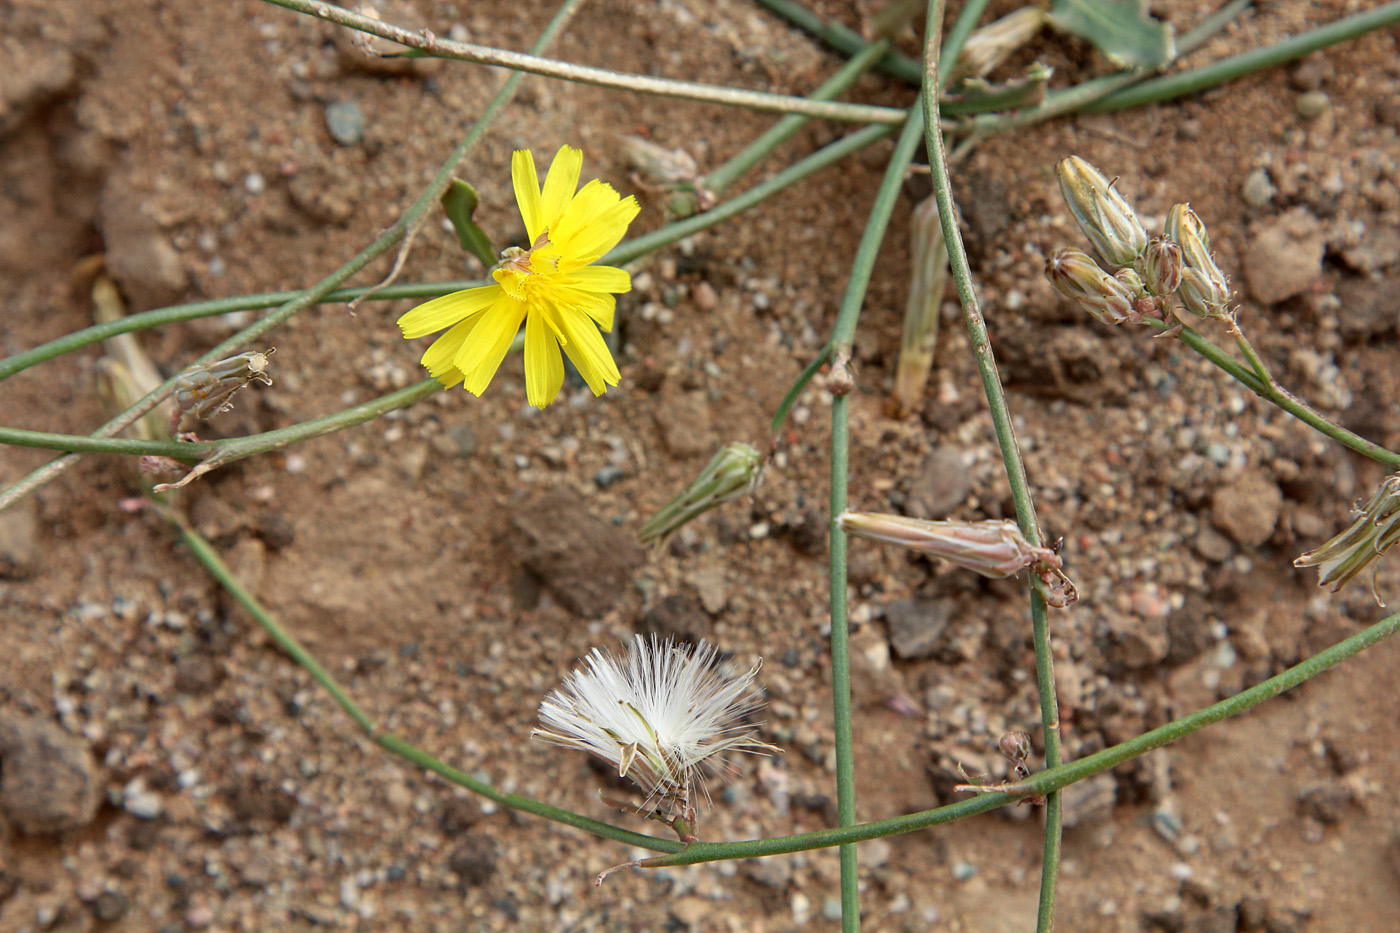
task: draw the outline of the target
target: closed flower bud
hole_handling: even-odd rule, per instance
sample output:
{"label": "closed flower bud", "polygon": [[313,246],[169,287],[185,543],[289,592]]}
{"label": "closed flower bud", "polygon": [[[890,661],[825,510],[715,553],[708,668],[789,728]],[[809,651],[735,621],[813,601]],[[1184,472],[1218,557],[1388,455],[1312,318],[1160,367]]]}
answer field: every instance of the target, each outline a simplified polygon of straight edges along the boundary
{"label": "closed flower bud", "polygon": [[1181,281],[1183,270],[1183,254],[1179,245],[1166,237],[1153,237],[1149,243],[1144,262],[1144,283],[1149,293],[1157,297],[1165,297],[1175,292]]}
{"label": "closed flower bud", "polygon": [[1062,562],[1051,549],[1031,545],[1014,522],[1004,520],[968,521],[933,521],[888,514],[845,511],[838,518],[838,524],[847,534],[883,543],[897,545],[945,560],[989,578],[1006,578],[1036,564],[1058,569]]}
{"label": "closed flower bud", "polygon": [[1087,161],[1076,156],[1070,156],[1060,161],[1056,167],[1059,186],[1074,219],[1104,261],[1115,269],[1136,264],[1147,248],[1147,235],[1133,208],[1115,189],[1113,183]]}
{"label": "closed flower bud", "polygon": [[999,742],[999,749],[1002,755],[1011,762],[1019,764],[1024,762],[1030,757],[1032,750],[1030,739],[1027,733],[1023,731],[1014,731],[1001,735]]}
{"label": "closed flower bud", "polygon": [[1057,251],[1047,260],[1046,275],[1053,286],[1063,295],[1076,301],[1088,312],[1103,323],[1115,325],[1128,320],[1133,311],[1135,299],[1141,288],[1135,289],[1102,269],[1087,253],[1076,249],[1064,248]]}
{"label": "closed flower bud", "polygon": [[1319,586],[1332,586],[1334,592],[1358,574],[1400,540],[1400,474],[1395,474],[1384,481],[1347,529],[1319,547],[1303,554],[1294,561],[1295,567],[1318,566],[1320,571]]}
{"label": "closed flower bud", "polygon": [[1199,317],[1223,317],[1227,315],[1230,293],[1228,281],[1211,256],[1208,234],[1202,220],[1184,203],[1171,206],[1165,224],[1165,235],[1181,247],[1183,267],[1182,278],[1177,291],[1181,303],[1189,311]]}
{"label": "closed flower bud", "polygon": [[644,543],[654,541],[661,542],[679,528],[704,512],[740,496],[756,487],[760,474],[761,455],[753,446],[745,443],[732,443],[717,453],[700,473],[684,490],[643,524],[638,537]]}

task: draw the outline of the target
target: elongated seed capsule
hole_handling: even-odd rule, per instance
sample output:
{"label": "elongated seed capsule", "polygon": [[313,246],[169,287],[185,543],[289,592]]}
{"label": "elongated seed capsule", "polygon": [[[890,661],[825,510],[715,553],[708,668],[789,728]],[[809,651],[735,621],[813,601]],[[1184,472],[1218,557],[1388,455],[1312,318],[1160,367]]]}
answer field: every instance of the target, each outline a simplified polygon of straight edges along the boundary
{"label": "elongated seed capsule", "polygon": [[888,514],[845,511],[838,518],[838,525],[849,534],[878,542],[900,546],[943,559],[989,578],[1006,578],[1036,564],[1057,569],[1061,566],[1061,558],[1050,549],[1031,545],[1014,522],[1006,520],[962,521],[949,520],[935,521]]}
{"label": "elongated seed capsule", "polygon": [[921,401],[931,368],[938,340],[942,296],[948,273],[948,255],[935,198],[930,197],[916,207],[911,220],[912,275],[896,377],[895,396],[905,409],[916,409]]}

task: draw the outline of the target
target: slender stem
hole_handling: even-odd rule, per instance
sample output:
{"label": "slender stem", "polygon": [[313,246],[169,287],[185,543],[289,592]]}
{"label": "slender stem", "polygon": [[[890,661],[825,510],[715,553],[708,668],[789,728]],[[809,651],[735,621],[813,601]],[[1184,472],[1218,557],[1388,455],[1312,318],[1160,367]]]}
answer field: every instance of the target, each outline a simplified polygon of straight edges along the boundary
{"label": "slender stem", "polygon": [[[241,346],[260,337],[303,309],[315,303],[401,240],[409,230],[414,229],[424,213],[433,208],[451,180],[454,172],[484,134],[491,118],[511,99],[520,82],[507,80],[419,196],[391,227],[343,265],[298,297],[288,301],[268,315],[243,329],[197,359],[193,365],[200,365],[229,356]],[[70,453],[52,461],[0,493],[0,510],[53,479],[77,461],[78,456]],[[172,377],[95,432],[93,437],[112,437],[174,392],[179,375]],[[582,0],[565,0],[532,48],[540,52],[558,37]]]}
{"label": "slender stem", "polygon": [[[704,187],[715,194],[720,194],[745,173],[810,121],[810,117],[799,114],[787,114],[732,158],[702,178]],[[810,95],[812,100],[830,100],[845,91],[878,60],[882,52],[889,48],[889,41],[882,39],[868,44],[834,75]]]}
{"label": "slender stem", "polygon": [[831,344],[827,342],[803,370],[789,388],[780,403],[770,424],[770,434],[773,438],[773,443],[777,443],[777,436],[788,415],[803,391],[813,377],[830,358],[832,349]]}
{"label": "slender stem", "polygon": [[186,545],[209,572],[252,616],[282,650],[309,673],[332,697],[341,708],[374,743],[392,753],[503,806],[535,815],[629,845],[642,847],[655,851],[674,852],[684,848],[680,842],[642,835],[525,797],[501,792],[492,786],[448,765],[392,733],[382,730],[297,639],[283,628],[241,584],[207,540],[190,528],[176,512],[157,501],[152,506],[177,528]]}
{"label": "slender stem", "polygon": [[[832,48],[847,55],[856,55],[866,44],[866,40],[858,33],[841,24],[825,20],[793,0],[757,0],[758,4],[824,42]],[[917,86],[921,79],[921,68],[919,63],[897,51],[884,54],[876,64],[876,69]]]}
{"label": "slender stem", "polygon": [[[1250,369],[1240,365],[1219,347],[1192,328],[1185,327],[1176,335],[1184,343],[1262,398],[1270,402],[1321,433],[1354,451],[1392,468],[1400,468],[1400,455],[1358,435],[1325,417],[1303,402],[1275,382],[1266,381]],[[1152,322],[1154,326],[1164,330],[1168,325]]]}
{"label": "slender stem", "polygon": [[1265,383],[1274,385],[1275,381],[1269,369],[1251,342],[1240,328],[1237,322],[1232,317],[1228,322],[1228,330],[1242,353],[1256,375]]}
{"label": "slender stem", "polygon": [[1400,612],[1347,638],[1258,685],[1129,740],[1067,764],[1041,771],[1025,781],[1007,788],[1010,793],[988,793],[941,807],[850,827],[730,843],[694,843],[682,851],[658,859],[652,864],[663,867],[721,860],[769,856],[853,843],[928,828],[1018,802],[1025,797],[1047,795],[1068,785],[1095,776],[1226,719],[1240,715],[1302,683],[1400,631]]}
{"label": "slender stem", "polygon": [[[957,223],[940,124],[938,85],[940,68],[937,32],[942,14],[942,0],[929,0],[923,104],[931,174],[948,251],[951,272],[956,285],[972,347],[979,368],[1021,530],[1031,544],[1038,547],[1042,541],[1035,510],[986,326],[980,311],[965,250]],[[1033,582],[1030,588],[1032,629],[1047,767],[1059,765],[1061,758],[1058,709],[1045,600]],[[1037,929],[1046,933],[1052,925],[1059,865],[1062,812],[1058,792],[1048,796]]]}
{"label": "slender stem", "polygon": [[[125,317],[119,321],[85,328],[0,361],[0,380],[28,367],[122,333],[240,310],[271,307],[295,300],[307,300],[309,304],[345,301],[365,295],[371,289],[360,287],[334,290],[314,297],[313,290],[276,292],[214,300],[162,308]],[[877,125],[860,129],[802,159],[762,183],[700,215],[669,224],[649,234],[624,241],[599,260],[602,264],[620,265],[735,216],[785,188],[859,150],[892,132],[892,126]],[[375,292],[371,299],[429,298],[490,283],[488,279],[394,285]]]}
{"label": "slender stem", "polygon": [[1300,57],[1322,48],[1356,38],[1369,32],[1400,23],[1400,2],[1391,2],[1377,8],[1340,19],[1293,37],[1178,74],[1168,75],[1140,83],[1128,90],[1120,91],[1081,108],[1087,111],[1108,111],[1144,105],[1190,94]]}
{"label": "slender stem", "polygon": [[500,67],[571,81],[637,92],[772,112],[801,113],[816,117],[847,122],[900,124],[904,119],[904,111],[894,108],[814,100],[786,95],[616,72],[605,69],[579,65],[468,43],[441,39],[428,32],[415,32],[315,0],[264,0],[275,5],[383,38],[434,57],[459,60]]}

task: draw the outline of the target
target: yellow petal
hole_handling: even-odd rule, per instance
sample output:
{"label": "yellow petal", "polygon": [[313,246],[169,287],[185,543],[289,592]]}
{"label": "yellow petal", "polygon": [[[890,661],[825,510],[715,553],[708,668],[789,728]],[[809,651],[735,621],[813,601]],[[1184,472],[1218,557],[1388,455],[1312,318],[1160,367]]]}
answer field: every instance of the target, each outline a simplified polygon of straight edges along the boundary
{"label": "yellow petal", "polygon": [[434,378],[442,379],[445,374],[455,373],[456,377],[454,381],[460,381],[462,374],[453,366],[453,361],[479,320],[477,315],[454,326],[432,343],[422,356],[421,363]]}
{"label": "yellow petal", "polygon": [[562,285],[593,292],[624,293],[631,291],[631,277],[626,271],[619,268],[607,266],[588,266],[558,276],[557,281]]}
{"label": "yellow petal", "polygon": [[[588,224],[570,235],[566,246],[561,246],[566,256],[560,263],[560,272],[569,272],[581,266],[594,262],[619,242],[625,234],[628,226],[641,210],[635,198],[630,196],[590,216]],[[565,217],[560,224],[561,232],[566,230],[566,224],[570,219],[570,212],[566,211]]]}
{"label": "yellow petal", "polygon": [[586,291],[565,287],[551,288],[551,298],[557,307],[572,307],[587,313],[604,332],[610,332],[613,325],[616,303],[614,296],[607,293]]}
{"label": "yellow petal", "polygon": [[479,396],[488,386],[504,358],[525,316],[526,304],[522,301],[504,297],[477,318],[476,327],[464,343],[453,361],[453,365],[465,375],[465,389]]}
{"label": "yellow petal", "polygon": [[518,150],[513,153],[512,162],[512,178],[514,191],[529,238],[532,245],[544,229],[545,225],[541,209],[540,189],[532,153],[528,150]]}
{"label": "yellow petal", "polygon": [[484,286],[456,292],[431,300],[405,313],[398,321],[405,338],[412,339],[435,332],[472,316],[483,310],[501,296],[500,286]]}
{"label": "yellow petal", "polygon": [[[549,228],[556,226],[577,189],[582,165],[582,152],[566,145],[561,147],[555,157],[547,174],[541,201],[541,218],[543,226]],[[532,244],[535,236],[532,232]]]}
{"label": "yellow petal", "polygon": [[545,319],[546,313],[541,310],[531,310],[527,317],[524,357],[527,398],[530,405],[540,408],[547,406],[556,398],[564,378],[564,371],[559,344],[550,325]]}
{"label": "yellow petal", "polygon": [[620,376],[611,354],[596,326],[584,313],[570,309],[562,309],[558,319],[569,341],[563,348],[595,395],[604,394],[607,386],[619,384]]}

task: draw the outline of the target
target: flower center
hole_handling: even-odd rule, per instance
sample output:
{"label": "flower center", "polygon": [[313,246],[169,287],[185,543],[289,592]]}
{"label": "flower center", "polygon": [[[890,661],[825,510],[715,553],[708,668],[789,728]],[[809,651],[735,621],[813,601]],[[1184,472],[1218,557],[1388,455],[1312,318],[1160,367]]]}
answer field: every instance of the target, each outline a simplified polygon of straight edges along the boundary
{"label": "flower center", "polygon": [[549,270],[550,263],[557,268],[558,258],[551,259],[541,256],[545,269],[535,269],[535,253],[550,245],[548,230],[539,236],[528,250],[518,247],[509,247],[502,252],[500,260],[492,270],[492,277],[508,295],[519,300],[525,300],[528,285],[531,277],[543,274]]}

